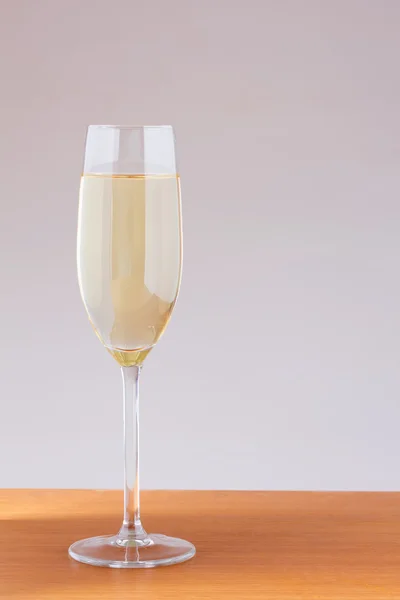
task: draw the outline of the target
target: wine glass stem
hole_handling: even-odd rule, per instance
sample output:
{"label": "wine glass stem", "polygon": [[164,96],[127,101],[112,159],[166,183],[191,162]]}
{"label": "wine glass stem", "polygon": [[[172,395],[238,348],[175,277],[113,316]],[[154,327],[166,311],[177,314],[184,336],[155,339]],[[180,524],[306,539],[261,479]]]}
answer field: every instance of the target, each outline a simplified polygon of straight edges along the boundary
{"label": "wine glass stem", "polygon": [[122,542],[125,539],[143,539],[147,535],[142,526],[140,518],[139,479],[139,386],[140,366],[129,366],[127,367],[121,367],[123,382],[124,429],[124,520],[119,535]]}

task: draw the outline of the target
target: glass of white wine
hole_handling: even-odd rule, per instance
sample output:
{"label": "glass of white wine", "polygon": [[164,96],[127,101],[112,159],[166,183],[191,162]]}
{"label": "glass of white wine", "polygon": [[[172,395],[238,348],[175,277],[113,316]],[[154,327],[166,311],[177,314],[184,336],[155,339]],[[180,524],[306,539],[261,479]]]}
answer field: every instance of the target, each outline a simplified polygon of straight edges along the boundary
{"label": "glass of white wine", "polygon": [[189,541],[158,534],[148,534],[141,524],[139,498],[139,450],[138,389],[140,372],[144,360],[160,338],[170,319],[180,287],[182,259],[182,241],[180,185],[176,167],[174,134],[171,126],[152,126],[132,127],[95,125],[88,128],[83,172],[80,189],[77,254],[79,285],[83,301],[93,328],[99,339],[121,367],[123,381],[125,482],[123,523],[118,534],[90,538],[76,542],[69,549],[70,556],[76,560],[93,565],[124,568],[154,567],[182,562],[194,556],[195,548]]}

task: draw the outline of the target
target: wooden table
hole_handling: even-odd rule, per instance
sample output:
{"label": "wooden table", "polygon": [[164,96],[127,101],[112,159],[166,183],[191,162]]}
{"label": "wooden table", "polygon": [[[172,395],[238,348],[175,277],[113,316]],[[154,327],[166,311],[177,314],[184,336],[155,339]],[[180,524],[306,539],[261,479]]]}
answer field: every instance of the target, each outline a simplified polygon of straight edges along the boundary
{"label": "wooden table", "polygon": [[189,562],[174,566],[142,570],[119,570],[87,566],[71,560],[66,551],[71,542],[84,537],[118,531],[121,515],[121,493],[105,491],[19,491],[0,491],[0,599],[5,600],[51,599],[86,600],[92,599],[123,600],[131,599],[152,600],[241,599],[306,600],[400,599],[400,494],[386,493],[177,492],[146,492],[142,494],[143,520],[148,531],[175,535],[191,540],[197,546],[197,556]]}

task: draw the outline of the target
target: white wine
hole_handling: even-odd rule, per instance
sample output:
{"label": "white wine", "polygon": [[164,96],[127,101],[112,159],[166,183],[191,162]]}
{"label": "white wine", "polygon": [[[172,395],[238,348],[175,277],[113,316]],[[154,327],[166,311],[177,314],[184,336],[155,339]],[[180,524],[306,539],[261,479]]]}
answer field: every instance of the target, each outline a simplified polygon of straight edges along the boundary
{"label": "white wine", "polygon": [[172,175],[91,175],[82,175],[80,193],[78,232],[78,275],[81,294],[92,325],[99,338],[121,366],[140,365],[162,334],[168,323],[179,291],[182,257],[180,195],[179,177]]}

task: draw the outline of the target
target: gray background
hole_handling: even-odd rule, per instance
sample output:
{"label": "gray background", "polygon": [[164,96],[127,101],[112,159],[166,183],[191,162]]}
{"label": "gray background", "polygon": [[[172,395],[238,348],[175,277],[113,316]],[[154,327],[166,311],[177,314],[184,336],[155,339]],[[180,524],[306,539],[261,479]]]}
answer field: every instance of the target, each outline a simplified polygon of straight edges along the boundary
{"label": "gray background", "polygon": [[0,143],[1,229],[0,486],[5,487],[120,487],[122,479],[121,426],[121,386],[119,369],[90,330],[76,282],[75,247],[78,189],[87,123],[173,124],[176,129],[183,187],[185,255],[182,291],[171,325],[144,368],[142,383],[142,484],[149,488],[400,489],[399,391],[400,111],[400,2],[386,0],[200,1],[37,0],[8,2],[2,9],[0,40],[1,80]]}

